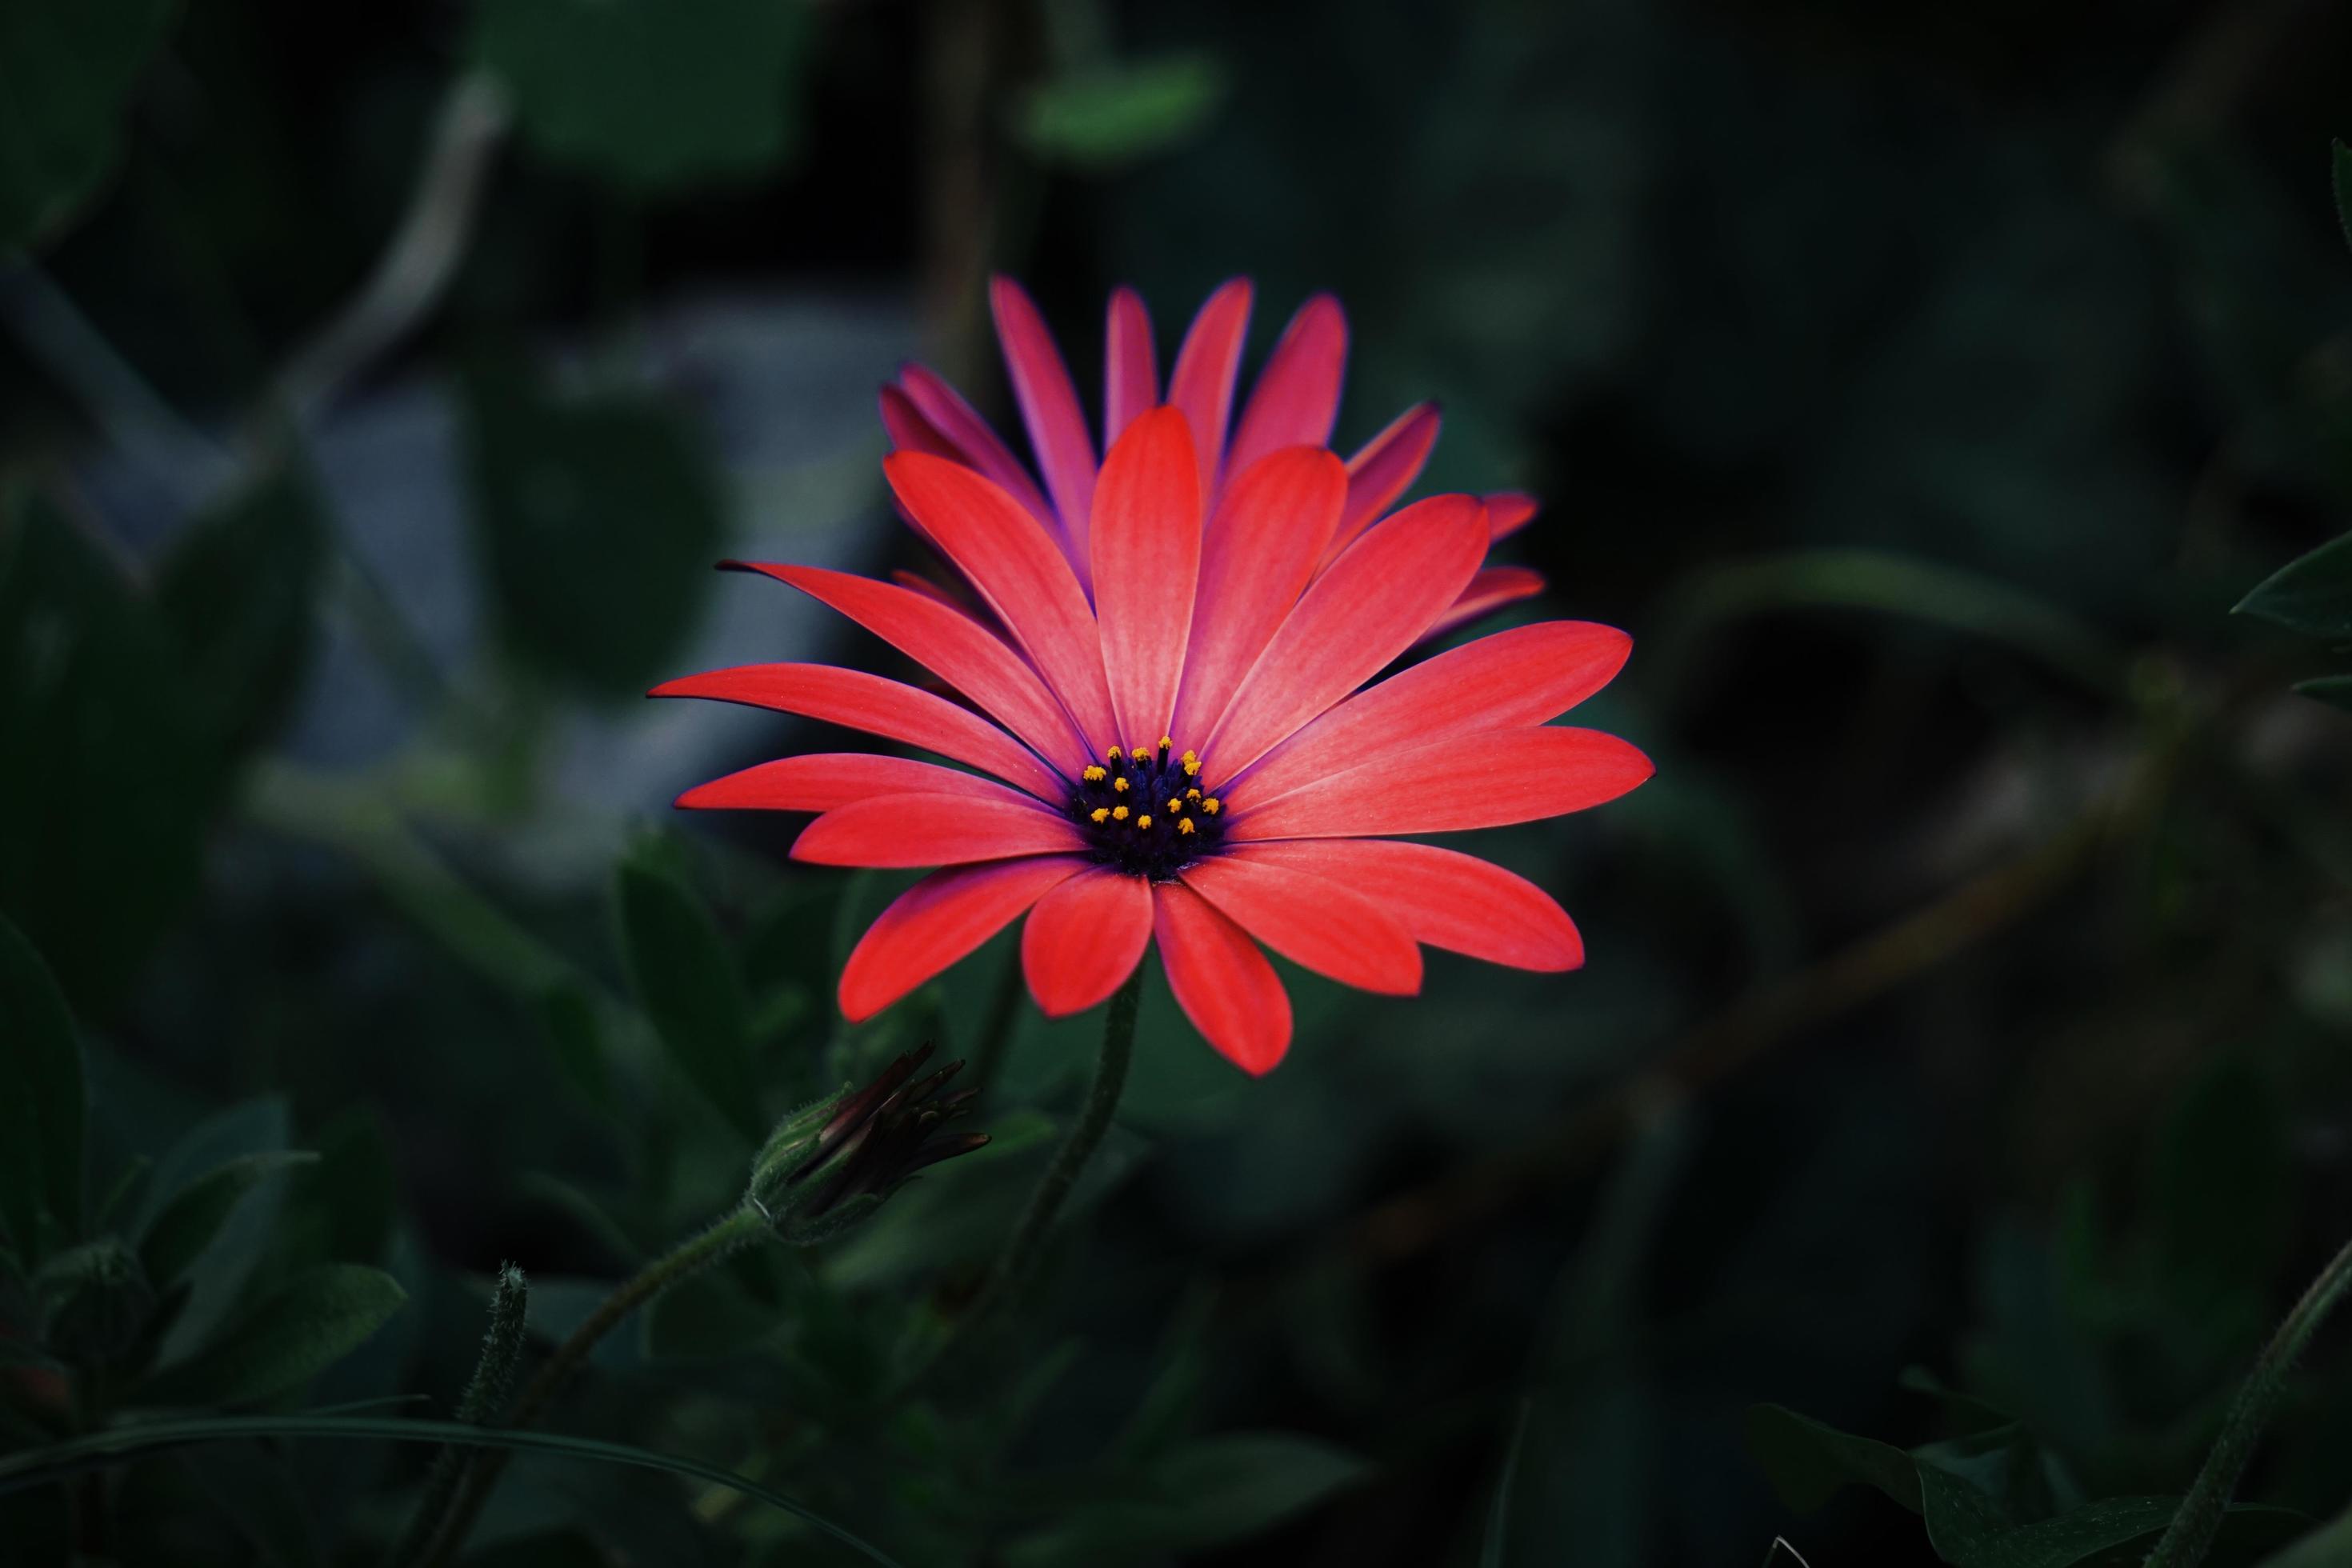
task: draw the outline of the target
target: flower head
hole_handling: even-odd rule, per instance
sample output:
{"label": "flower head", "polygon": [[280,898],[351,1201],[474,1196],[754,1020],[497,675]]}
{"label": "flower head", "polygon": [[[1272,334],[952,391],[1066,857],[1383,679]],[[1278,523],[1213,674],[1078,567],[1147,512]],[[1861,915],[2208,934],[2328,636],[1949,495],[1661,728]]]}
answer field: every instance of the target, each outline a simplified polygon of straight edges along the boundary
{"label": "flower head", "polygon": [[845,752],[782,758],[688,791],[680,805],[817,812],[792,853],[824,865],[940,868],[885,910],[845,963],[838,998],[853,1020],[877,1013],[1025,914],[1021,957],[1033,996],[1052,1016],[1078,1012],[1108,997],[1156,942],[1176,1000],[1213,1046],[1252,1073],[1268,1070],[1287,1049],[1289,1002],[1260,944],[1327,976],[1378,993],[1416,992],[1423,944],[1530,970],[1569,970],[1583,958],[1576,928],[1548,894],[1487,861],[1398,837],[1502,826],[1574,811],[1616,797],[1650,775],[1648,759],[1615,737],[1549,722],[1611,679],[1631,649],[1622,632],[1583,622],[1546,622],[1487,636],[1365,684],[1427,637],[1541,585],[1529,573],[1481,566],[1491,542],[1534,514],[1525,497],[1441,495],[1387,510],[1418,474],[1437,430],[1433,408],[1412,409],[1345,464],[1326,447],[1339,395],[1346,331],[1336,303],[1318,296],[1292,321],[1227,437],[1249,289],[1230,283],[1204,305],[1161,389],[1140,300],[1124,289],[1112,300],[1100,466],[1066,369],[1025,294],[1001,279],[993,293],[1000,332],[1044,486],[938,377],[913,366],[882,394],[883,416],[897,447],[884,469],[902,513],[971,590],[969,605],[933,587],[786,565],[752,566],[834,606],[929,668],[962,703],[874,675],[809,663],[740,667],[666,683],[654,693],[733,700],[856,728],[964,765]]}

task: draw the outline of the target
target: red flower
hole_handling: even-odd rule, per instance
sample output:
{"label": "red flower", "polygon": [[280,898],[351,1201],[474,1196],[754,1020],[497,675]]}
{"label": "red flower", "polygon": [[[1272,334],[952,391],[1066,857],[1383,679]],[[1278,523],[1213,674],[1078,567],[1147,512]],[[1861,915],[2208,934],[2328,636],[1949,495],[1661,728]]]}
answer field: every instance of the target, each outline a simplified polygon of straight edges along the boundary
{"label": "red flower", "polygon": [[968,610],[935,590],[788,565],[755,566],[836,608],[923,665],[971,706],[870,674],[808,663],[742,667],[671,681],[653,693],[733,700],[858,729],[963,763],[979,773],[898,757],[834,753],[771,761],[686,793],[680,806],[817,812],[792,854],[833,866],[940,867],[880,915],[845,965],[838,999],[851,1020],[872,1016],[1027,913],[1021,954],[1032,995],[1056,1017],[1099,1004],[1128,977],[1155,938],[1176,1000],[1213,1047],[1254,1074],[1281,1059],[1291,1031],[1288,999],[1258,943],[1342,983],[1392,994],[1419,989],[1422,943],[1529,970],[1570,970],[1582,962],[1580,934],[1558,903],[1528,881],[1475,858],[1391,837],[1487,827],[1572,812],[1622,795],[1653,772],[1643,754],[1614,736],[1549,723],[1612,678],[1632,646],[1622,631],[1582,622],[1543,622],[1484,637],[1359,688],[1433,631],[1521,594],[1480,565],[1491,540],[1533,515],[1524,497],[1439,496],[1381,515],[1416,476],[1436,433],[1434,409],[1413,409],[1346,464],[1325,448],[1339,395],[1346,330],[1336,303],[1318,296],[1292,321],[1226,440],[1249,287],[1228,283],[1201,310],[1160,396],[1141,301],[1124,289],[1110,303],[1105,459],[1099,468],[1069,375],[1027,296],[1003,279],[993,291],[998,327],[1045,489],[944,382],[914,366],[881,399],[896,451],[884,471],[908,520],[968,582],[985,611]]}

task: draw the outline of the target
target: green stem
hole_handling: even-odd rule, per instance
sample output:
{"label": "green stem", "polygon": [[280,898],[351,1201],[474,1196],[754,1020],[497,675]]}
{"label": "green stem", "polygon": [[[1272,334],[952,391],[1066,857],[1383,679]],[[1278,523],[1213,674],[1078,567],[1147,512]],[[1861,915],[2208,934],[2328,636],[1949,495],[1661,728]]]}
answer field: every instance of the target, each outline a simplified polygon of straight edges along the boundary
{"label": "green stem", "polygon": [[[470,1426],[487,1426],[505,1403],[514,1370],[521,1353],[526,1327],[528,1288],[521,1271],[510,1263],[502,1266],[482,1347],[456,1413],[457,1421]],[[386,1561],[391,1568],[409,1568],[439,1534],[470,1458],[453,1445],[435,1454],[423,1490],[408,1526]]]}
{"label": "green stem", "polygon": [[2221,1434],[2190,1489],[2158,1545],[2146,1560],[2146,1568],[2193,1568],[2204,1559],[2221,1524],[2231,1496],[2252,1458],[2257,1440],[2284,1389],[2289,1371],[2317,1328],[2352,1284],[2352,1244],[2347,1244],[2325,1268],[2287,1316],[2263,1351],[2232,1404]]}
{"label": "green stem", "polygon": [[[501,1425],[508,1429],[526,1428],[544,1410],[602,1340],[637,1308],[766,1234],[766,1220],[747,1204],[657,1260],[616,1289],[570,1335],[526,1386]],[[482,1452],[468,1468],[446,1521],[425,1561],[426,1568],[442,1568],[457,1557],[510,1456],[506,1450]]]}

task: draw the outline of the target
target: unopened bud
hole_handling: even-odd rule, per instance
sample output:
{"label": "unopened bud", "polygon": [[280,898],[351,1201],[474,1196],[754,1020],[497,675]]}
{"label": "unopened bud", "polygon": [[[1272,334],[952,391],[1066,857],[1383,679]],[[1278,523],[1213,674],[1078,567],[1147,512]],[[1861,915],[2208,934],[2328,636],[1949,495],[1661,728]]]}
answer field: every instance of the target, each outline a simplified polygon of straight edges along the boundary
{"label": "unopened bud", "polygon": [[987,1135],[949,1133],[946,1125],[967,1111],[977,1091],[939,1092],[964,1066],[960,1060],[925,1077],[915,1077],[934,1049],[929,1045],[899,1057],[864,1089],[852,1085],[783,1119],[754,1160],[747,1197],[782,1239],[801,1246],[818,1241],[866,1217],[919,1170],[985,1145]]}

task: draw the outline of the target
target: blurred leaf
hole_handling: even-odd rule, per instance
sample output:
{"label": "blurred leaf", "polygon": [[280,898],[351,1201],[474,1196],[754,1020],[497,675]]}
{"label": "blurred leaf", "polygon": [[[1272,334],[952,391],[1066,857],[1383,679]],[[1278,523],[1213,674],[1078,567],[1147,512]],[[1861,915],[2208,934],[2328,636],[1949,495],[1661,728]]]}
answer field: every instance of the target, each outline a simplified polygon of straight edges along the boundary
{"label": "blurred leaf", "polygon": [[131,92],[177,10],[172,0],[76,0],[70,5],[13,3],[0,6],[0,61],[5,61],[8,89],[0,98],[0,256],[48,237],[108,173],[119,156],[121,125]]}
{"label": "blurred leaf", "polygon": [[2338,138],[2332,142],[2332,184],[2339,224],[2348,245],[2352,245],[2352,150]]}
{"label": "blurred leaf", "polygon": [[[2352,1568],[2352,1506],[2343,1512],[2270,1557],[2262,1560],[2261,1568]],[[2341,143],[2337,143],[2337,165],[2340,182],[2347,159]]]}
{"label": "blurred leaf", "polygon": [[704,597],[724,531],[724,501],[719,485],[690,429],[676,410],[650,397],[617,392],[553,399],[512,368],[479,368],[466,382],[473,511],[499,618],[515,650],[548,673],[594,693],[635,695],[667,669]]}
{"label": "blurred leaf", "polygon": [[[2134,1568],[2144,1560],[2178,1509],[2180,1499],[2163,1497],[2132,1497],[2097,1500],[2062,1516],[2023,1525],[1994,1535],[1958,1560],[1962,1568]],[[2290,1510],[2250,1505],[2233,1505],[2205,1563],[2213,1568],[2246,1563],[2299,1530],[2304,1517]]]}
{"label": "blurred leaf", "polygon": [[0,903],[42,949],[79,1011],[90,1016],[111,1000],[196,885],[199,841],[217,772],[172,639],[94,542],[40,496],[0,497],[0,820],[40,828],[0,834]]}
{"label": "blurred leaf", "polygon": [[1915,1513],[1922,1511],[1917,1472],[1911,1456],[1892,1445],[1844,1433],[1780,1406],[1762,1405],[1750,1407],[1742,1426],[1747,1447],[1764,1469],[1774,1490],[1787,1506],[1800,1514],[1814,1512],[1836,1492],[1849,1484],[1869,1485]]}
{"label": "blurred leaf", "polygon": [[1217,111],[1228,90],[1227,74],[1216,59],[1204,54],[1174,54],[1150,60],[1090,68],[1047,83],[1030,93],[1016,125],[1021,141],[1038,157],[1095,172],[1107,171],[1173,148],[1199,132]]}
{"label": "blurred leaf", "polygon": [[2289,563],[2252,590],[2235,606],[2235,612],[2252,615],[2309,636],[2334,638],[2352,637],[2352,534],[2346,534]]}
{"label": "blurred leaf", "polygon": [[2289,1244],[2294,1177],[2289,1163],[2289,1134],[2283,1113],[2260,1076],[2242,1058],[2227,1058],[2192,1085],[2167,1124],[2157,1152],[2150,1189],[2158,1266],[2191,1316],[2210,1318],[2221,1299],[2236,1295],[2261,1305]]}
{"label": "blurred leaf", "polygon": [[81,1229],[86,1098],[83,1061],[74,1022],[46,963],[22,932],[0,915],[0,1227],[28,1273],[52,1247],[77,1238]]}
{"label": "blurred leaf", "polygon": [[802,0],[487,0],[476,13],[472,42],[475,56],[507,86],[526,137],[551,159],[646,190],[758,174],[785,159],[796,143],[809,27]]}
{"label": "blurred leaf", "polygon": [[[165,1359],[179,1359],[203,1342],[240,1300],[266,1253],[283,1206],[284,1187],[266,1182],[249,1191],[247,1200],[231,1207],[214,1240],[184,1273],[191,1290],[188,1301],[173,1322],[163,1346]],[[290,1116],[283,1101],[273,1098],[245,1102],[211,1117],[180,1139],[161,1157],[131,1232],[142,1235],[172,1197],[204,1173],[246,1155],[280,1152],[289,1141]]]}
{"label": "blurred leaf", "polygon": [[391,1140],[379,1114],[370,1106],[354,1104],[334,1116],[316,1135],[318,1162],[293,1174],[270,1257],[274,1268],[289,1270],[324,1263],[378,1264],[389,1248],[399,1203]]}
{"label": "blurred leaf", "polygon": [[141,1402],[152,1405],[233,1405],[252,1403],[301,1386],[361,1344],[397,1310],[407,1296],[396,1280],[380,1270],[355,1265],[325,1265],[295,1277],[245,1311],[191,1359],[160,1372],[138,1391]]}
{"label": "blurred leaf", "polygon": [[617,908],[625,960],[640,1002],[680,1070],[724,1117],[756,1144],[768,1131],[751,1070],[746,1004],[736,966],[710,913],[683,880],[639,858],[623,862],[617,873]]}
{"label": "blurred leaf", "polygon": [[592,1106],[608,1110],[614,1107],[610,1067],[593,999],[583,986],[567,982],[555,984],[540,994],[533,1013],[563,1075]]}
{"label": "blurred leaf", "polygon": [[1059,1522],[1010,1543],[1002,1556],[1006,1568],[1055,1568],[1132,1561],[1157,1554],[1196,1552],[1255,1534],[1297,1514],[1363,1478],[1364,1465],[1353,1456],[1318,1440],[1280,1433],[1238,1433],[1206,1438],[1173,1451],[1146,1472],[1138,1496],[1083,1502],[1068,1510]]}
{"label": "blurred leaf", "polygon": [[307,479],[291,467],[281,467],[259,483],[209,510],[176,538],[158,574],[156,595],[160,615],[177,635],[186,657],[185,673],[212,731],[226,747],[244,748],[265,739],[281,720],[303,674],[313,639],[312,605],[324,563],[324,525]]}
{"label": "blurred leaf", "polygon": [[2298,693],[2347,710],[2352,710],[2352,676],[2336,676],[2312,679],[2296,683],[2294,689]]}
{"label": "blurred leaf", "polygon": [[178,1191],[148,1226],[140,1241],[140,1259],[150,1281],[160,1291],[175,1282],[212,1242],[239,1202],[264,1181],[289,1168],[316,1163],[317,1153],[282,1151],[249,1154],[218,1166]]}
{"label": "blurred leaf", "polygon": [[255,1552],[254,1562],[273,1568],[303,1568],[319,1561],[310,1500],[303,1493],[284,1455],[260,1444],[223,1444],[196,1446],[181,1451],[177,1458],[191,1472],[202,1494],[217,1507]]}
{"label": "blurred leaf", "polygon": [[1512,1500],[1532,1409],[1532,1399],[1521,1400],[1506,1450],[1504,1463],[1490,1501],[1478,1568],[1507,1568]]}

